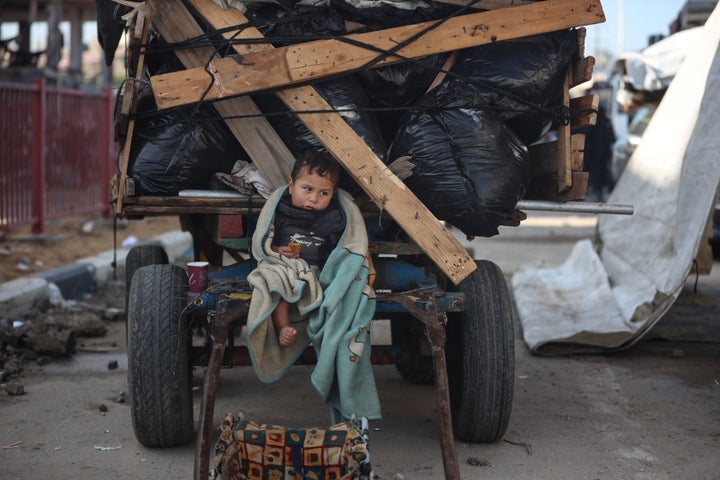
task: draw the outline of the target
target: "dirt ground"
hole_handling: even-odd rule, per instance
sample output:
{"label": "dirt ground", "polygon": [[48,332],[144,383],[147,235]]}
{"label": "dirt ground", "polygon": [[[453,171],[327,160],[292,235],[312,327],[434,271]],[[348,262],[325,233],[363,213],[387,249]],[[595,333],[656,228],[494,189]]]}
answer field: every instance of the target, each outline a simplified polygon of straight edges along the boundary
{"label": "dirt ground", "polygon": [[0,232],[0,284],[5,282],[71,263],[79,259],[112,250],[115,244],[119,247],[125,242],[148,240],[163,233],[180,229],[178,216],[159,216],[136,220],[118,220],[116,231],[113,220],[93,217],[82,217],[65,220],[48,225],[43,234],[33,234],[28,226]]}
{"label": "dirt ground", "polygon": [[[493,444],[455,443],[462,480],[547,480],[673,480],[682,478],[720,480],[720,329],[716,320],[720,305],[720,264],[715,263],[712,276],[688,279],[687,290],[649,336],[629,350],[613,354],[540,357],[530,354],[519,332],[515,344],[515,392],[509,428],[503,440]],[[192,478],[195,445],[160,449],[146,449],[134,439],[128,398],[124,315],[105,315],[110,308],[122,308],[124,285],[115,282],[78,306],[87,314],[94,311],[108,330],[103,335],[79,337],[74,355],[64,359],[27,359],[21,374],[11,379],[23,385],[24,395],[10,395],[0,390],[0,480],[44,480],[48,478],[94,479],[98,478],[137,479]],[[371,424],[370,449],[377,480],[439,480],[444,478],[435,417],[434,388],[406,383],[391,364],[374,367],[384,418]],[[310,367],[297,365],[279,383],[260,383],[250,366],[222,370],[213,424],[219,425],[225,413],[243,411],[253,420],[298,427],[327,425],[328,413],[309,381]],[[565,258],[573,241],[591,234],[591,224],[576,221],[571,229],[563,222],[549,228],[534,227],[532,222],[509,238],[490,239],[473,244],[478,257],[494,260],[508,275],[527,262],[541,261],[553,264]],[[198,419],[204,368],[195,368],[194,412]],[[118,238],[163,228],[153,220],[135,230],[122,230]],[[58,311],[49,313],[57,323],[65,318]]]}
{"label": "dirt ground", "polygon": [[[673,480],[677,479],[720,480],[720,412],[719,343],[698,341],[708,330],[693,333],[692,328],[715,318],[718,290],[701,279],[698,295],[680,303],[668,317],[664,339],[647,339],[628,351],[607,355],[540,357],[531,355],[519,337],[516,341],[515,392],[510,425],[503,441],[491,444],[455,443],[462,480]],[[14,397],[0,391],[0,479],[21,480],[114,478],[119,480],[191,478],[194,466],[194,445],[157,449],[144,448],[133,436],[128,397],[123,320],[106,321],[108,333],[98,338],[82,338],[73,357],[40,365],[29,363],[20,378],[26,394]],[[442,480],[444,476],[435,418],[434,388],[405,382],[391,365],[374,367],[384,418],[371,423],[370,452],[377,480]],[[297,365],[279,383],[260,383],[250,366],[222,370],[213,424],[219,425],[225,412],[243,412],[255,421],[297,426],[327,425],[328,413],[309,381],[311,367]],[[199,414],[203,368],[195,368],[194,418]],[[123,297],[118,283],[100,297],[98,304]],[[703,306],[697,299],[710,296],[711,303]]]}

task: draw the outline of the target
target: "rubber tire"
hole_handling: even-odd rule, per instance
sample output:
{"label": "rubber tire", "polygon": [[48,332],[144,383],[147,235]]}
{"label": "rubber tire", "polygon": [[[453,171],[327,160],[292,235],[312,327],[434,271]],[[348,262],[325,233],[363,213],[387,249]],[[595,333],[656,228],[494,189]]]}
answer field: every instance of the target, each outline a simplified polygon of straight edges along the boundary
{"label": "rubber tire", "polygon": [[190,337],[184,325],[182,312],[187,303],[188,276],[181,267],[174,265],[149,265],[137,270],[131,283],[129,307],[128,378],[132,423],[136,439],[146,447],[168,447],[186,444],[193,439],[192,370],[189,360],[189,345]]}
{"label": "rubber tire", "polygon": [[448,366],[448,376],[454,434],[457,439],[468,442],[483,443],[495,442],[501,439],[507,430],[512,407],[514,380],[514,337],[512,305],[508,288],[503,274],[499,267],[490,261],[476,261],[477,269],[458,285],[458,290],[465,294],[467,303],[465,312],[448,314],[446,355]]}
{"label": "rubber tire", "polygon": [[163,247],[159,245],[150,244],[148,245],[140,245],[132,247],[129,251],[125,259],[125,299],[126,313],[128,307],[130,286],[134,273],[140,268],[144,266],[158,264],[169,264],[168,256]]}

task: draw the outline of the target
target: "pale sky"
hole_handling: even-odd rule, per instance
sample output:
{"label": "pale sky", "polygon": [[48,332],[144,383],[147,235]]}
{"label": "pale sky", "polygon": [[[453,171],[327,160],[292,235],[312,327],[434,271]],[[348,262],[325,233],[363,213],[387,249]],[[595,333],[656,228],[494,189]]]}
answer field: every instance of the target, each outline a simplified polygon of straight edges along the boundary
{"label": "pale sky", "polygon": [[[669,32],[669,26],[685,5],[686,0],[600,0],[607,18],[605,23],[587,27],[586,50],[586,55],[595,55],[599,51],[608,51],[615,55],[624,51],[639,51],[646,47],[648,37],[653,34],[662,34],[667,36]],[[623,6],[624,18],[621,29],[621,21],[620,6]]]}
{"label": "pale sky", "polygon": [[[586,41],[586,55],[595,55],[599,51],[608,51],[615,55],[624,50],[641,50],[647,46],[648,36],[654,34],[668,34],[670,24],[677,16],[687,0],[600,0],[605,12],[606,22],[597,25],[587,26],[588,33]],[[43,48],[46,29],[44,24],[39,24],[33,27],[33,50]],[[96,34],[95,22],[84,24],[83,37],[85,42],[91,41]],[[2,38],[6,38],[17,33],[16,25],[3,24]],[[621,16],[619,9],[622,4],[624,12],[624,20],[620,29],[620,23]],[[66,36],[69,36],[68,25],[60,25]]]}

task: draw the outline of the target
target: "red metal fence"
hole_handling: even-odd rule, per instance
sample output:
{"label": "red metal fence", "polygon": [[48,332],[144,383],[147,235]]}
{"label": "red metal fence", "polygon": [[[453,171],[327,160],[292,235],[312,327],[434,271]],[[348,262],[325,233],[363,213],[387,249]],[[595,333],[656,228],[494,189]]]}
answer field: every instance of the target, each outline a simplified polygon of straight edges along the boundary
{"label": "red metal fence", "polygon": [[75,90],[47,88],[43,79],[38,79],[32,85],[0,83],[0,230],[30,225],[35,233],[42,232],[46,222],[95,213],[109,214],[109,182],[115,167],[117,147],[113,139],[113,110],[114,98],[110,90],[100,95]]}

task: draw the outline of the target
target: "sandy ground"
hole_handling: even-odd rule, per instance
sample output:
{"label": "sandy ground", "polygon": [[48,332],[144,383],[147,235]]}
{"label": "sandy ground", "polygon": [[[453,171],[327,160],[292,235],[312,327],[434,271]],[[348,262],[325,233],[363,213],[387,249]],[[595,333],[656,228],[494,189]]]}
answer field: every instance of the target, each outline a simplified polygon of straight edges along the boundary
{"label": "sandy ground", "polygon": [[[643,480],[697,479],[720,480],[720,329],[716,321],[720,305],[720,265],[716,264],[712,276],[699,278],[696,290],[691,278],[687,290],[649,337],[627,351],[608,355],[540,357],[530,354],[519,336],[516,342],[515,394],[510,425],[503,441],[493,444],[456,444],[462,479]],[[41,366],[30,364],[21,378],[27,394],[18,397],[0,393],[0,479],[72,478],[78,480],[102,478],[126,479],[191,478],[193,470],[194,445],[165,449],[146,449],[133,436],[128,403],[120,401],[127,390],[124,321],[108,322],[109,332],[105,337],[81,340],[81,350],[70,358]],[[371,457],[377,478],[385,480],[435,480],[444,478],[434,410],[434,388],[407,384],[390,365],[374,367],[384,418],[371,425],[370,441]],[[309,382],[310,367],[294,367],[280,382],[265,384],[258,381],[250,367],[222,370],[214,421],[218,426],[224,413],[243,411],[253,420],[296,426],[327,425],[327,412]],[[578,220],[570,230],[564,219],[552,228],[521,228],[511,237],[477,241],[473,245],[476,257],[495,260],[509,276],[520,264],[529,262],[551,264],[563,260],[574,240],[592,234],[592,222]],[[195,385],[201,386],[203,369],[195,368]],[[200,388],[195,393],[196,420],[200,403]],[[122,286],[114,285],[114,296],[122,299]]]}
{"label": "sandy ground", "polygon": [[118,220],[115,230],[113,220],[91,217],[85,217],[69,219],[47,225],[44,232],[40,234],[34,234],[26,227],[0,232],[0,284],[5,282],[71,263],[82,258],[112,250],[115,244],[119,247],[125,242],[148,240],[160,234],[180,228],[178,216],[159,216],[136,220]]}

